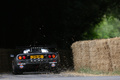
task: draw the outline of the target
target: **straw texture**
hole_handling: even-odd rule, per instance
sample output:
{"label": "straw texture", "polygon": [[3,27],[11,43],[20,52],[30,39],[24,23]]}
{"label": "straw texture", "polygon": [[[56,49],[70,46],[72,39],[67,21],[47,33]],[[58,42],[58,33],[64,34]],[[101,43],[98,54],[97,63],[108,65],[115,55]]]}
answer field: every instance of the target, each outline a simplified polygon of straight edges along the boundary
{"label": "straw texture", "polygon": [[113,38],[109,39],[105,39],[97,40],[81,41],[78,41],[72,44],[71,48],[72,48],[73,55],[73,59],[74,65],[75,70],[77,70],[84,67],[87,68],[89,68],[93,70],[106,71],[112,71],[119,70],[120,72],[120,38]]}

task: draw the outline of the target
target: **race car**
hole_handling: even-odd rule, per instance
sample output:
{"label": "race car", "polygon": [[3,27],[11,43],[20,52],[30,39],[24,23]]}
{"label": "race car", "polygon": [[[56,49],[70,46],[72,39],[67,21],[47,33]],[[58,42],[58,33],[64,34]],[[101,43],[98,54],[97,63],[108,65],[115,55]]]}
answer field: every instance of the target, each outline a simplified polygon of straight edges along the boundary
{"label": "race car", "polygon": [[17,54],[12,61],[12,70],[13,74],[23,74],[23,72],[36,71],[43,71],[48,70],[52,72],[57,73],[59,72],[58,67],[60,62],[60,58],[59,54],[55,49],[46,47],[29,47],[31,48],[24,49],[22,53]]}

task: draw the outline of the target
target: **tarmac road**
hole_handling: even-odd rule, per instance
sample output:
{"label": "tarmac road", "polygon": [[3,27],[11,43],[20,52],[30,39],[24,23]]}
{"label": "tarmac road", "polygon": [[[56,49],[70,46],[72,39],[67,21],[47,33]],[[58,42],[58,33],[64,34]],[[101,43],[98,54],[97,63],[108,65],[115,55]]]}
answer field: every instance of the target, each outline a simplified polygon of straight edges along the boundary
{"label": "tarmac road", "polygon": [[0,75],[0,80],[120,80],[120,76],[80,76],[70,75],[69,73],[69,75],[61,73],[60,74],[56,74],[48,73],[49,74],[37,73],[38,74],[34,73],[26,73],[22,75],[14,75],[11,73],[3,73],[1,74]]}

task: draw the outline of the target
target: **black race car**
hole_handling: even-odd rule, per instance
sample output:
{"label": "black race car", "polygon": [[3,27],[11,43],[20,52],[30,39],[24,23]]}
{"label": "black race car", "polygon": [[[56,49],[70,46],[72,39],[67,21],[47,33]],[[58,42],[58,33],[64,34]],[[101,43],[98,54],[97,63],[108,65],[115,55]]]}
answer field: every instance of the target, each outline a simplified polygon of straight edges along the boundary
{"label": "black race car", "polygon": [[51,71],[55,73],[59,72],[58,69],[58,68],[60,61],[59,53],[53,48],[43,47],[32,47],[24,49],[22,53],[16,55],[13,60],[12,63],[12,70],[13,74],[22,74],[23,72],[34,71],[43,71],[47,70]]}

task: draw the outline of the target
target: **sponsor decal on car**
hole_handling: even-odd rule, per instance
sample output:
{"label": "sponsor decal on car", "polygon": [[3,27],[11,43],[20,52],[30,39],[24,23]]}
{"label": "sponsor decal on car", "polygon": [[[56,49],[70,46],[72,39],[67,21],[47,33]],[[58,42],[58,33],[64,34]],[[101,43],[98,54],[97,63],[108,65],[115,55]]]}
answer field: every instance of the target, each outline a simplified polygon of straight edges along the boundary
{"label": "sponsor decal on car", "polygon": [[25,67],[22,65],[19,66],[21,70],[23,68]]}
{"label": "sponsor decal on car", "polygon": [[55,67],[55,64],[53,63],[52,62],[51,67]]}

